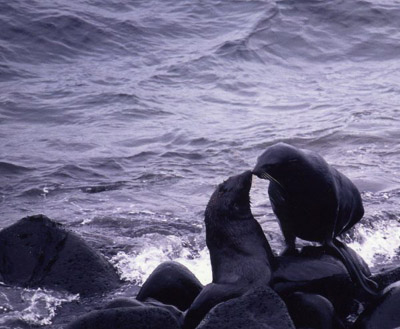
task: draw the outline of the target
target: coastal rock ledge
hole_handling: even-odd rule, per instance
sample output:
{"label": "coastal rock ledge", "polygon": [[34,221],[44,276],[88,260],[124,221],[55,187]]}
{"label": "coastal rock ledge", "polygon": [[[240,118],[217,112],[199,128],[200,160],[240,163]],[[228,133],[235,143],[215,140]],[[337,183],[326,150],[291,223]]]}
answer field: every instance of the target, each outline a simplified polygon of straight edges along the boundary
{"label": "coastal rock ledge", "polygon": [[60,224],[43,215],[36,215],[23,218],[14,224],[0,231],[0,280],[6,284],[34,288],[39,287],[65,291],[86,296],[111,290],[117,288],[120,284],[120,280],[114,268],[99,252],[88,246],[84,240],[74,233],[68,231]]}

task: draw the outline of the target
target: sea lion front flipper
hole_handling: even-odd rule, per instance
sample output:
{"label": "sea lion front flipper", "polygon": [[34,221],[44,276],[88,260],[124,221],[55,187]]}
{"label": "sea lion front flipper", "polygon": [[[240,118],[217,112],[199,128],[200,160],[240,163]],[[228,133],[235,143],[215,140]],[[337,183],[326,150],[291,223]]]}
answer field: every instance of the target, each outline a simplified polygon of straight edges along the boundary
{"label": "sea lion front flipper", "polygon": [[232,284],[219,284],[211,283],[206,286],[203,289],[200,293],[196,298],[188,310],[185,316],[183,325],[183,329],[195,329],[204,317],[215,305],[233,298],[241,296],[243,292],[238,284],[239,288]]}

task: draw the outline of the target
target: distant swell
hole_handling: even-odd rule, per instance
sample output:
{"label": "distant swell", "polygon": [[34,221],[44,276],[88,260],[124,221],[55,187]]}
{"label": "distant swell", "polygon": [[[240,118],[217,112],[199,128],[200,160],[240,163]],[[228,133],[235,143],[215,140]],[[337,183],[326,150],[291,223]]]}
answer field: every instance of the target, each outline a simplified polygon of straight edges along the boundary
{"label": "distant swell", "polygon": [[34,169],[18,165],[12,163],[4,162],[0,162],[0,171],[1,175],[15,175],[24,174],[28,172],[33,170]]}

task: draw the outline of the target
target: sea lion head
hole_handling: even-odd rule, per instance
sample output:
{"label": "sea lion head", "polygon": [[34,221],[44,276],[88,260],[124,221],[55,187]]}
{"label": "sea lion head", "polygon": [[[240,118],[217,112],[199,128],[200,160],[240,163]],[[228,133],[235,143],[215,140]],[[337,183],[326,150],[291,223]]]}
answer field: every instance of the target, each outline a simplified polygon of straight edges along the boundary
{"label": "sea lion head", "polygon": [[249,194],[252,182],[252,171],[246,171],[241,174],[229,178],[218,186],[211,197],[205,212],[205,216],[206,224],[210,222],[214,222],[216,218],[230,220],[240,220],[252,218],[250,206],[250,198]]}
{"label": "sea lion head", "polygon": [[263,154],[258,157],[256,165],[252,172],[252,173],[260,178],[272,181],[281,185],[296,173],[298,168],[301,166],[304,158],[301,150],[285,143],[277,143],[267,148]]}

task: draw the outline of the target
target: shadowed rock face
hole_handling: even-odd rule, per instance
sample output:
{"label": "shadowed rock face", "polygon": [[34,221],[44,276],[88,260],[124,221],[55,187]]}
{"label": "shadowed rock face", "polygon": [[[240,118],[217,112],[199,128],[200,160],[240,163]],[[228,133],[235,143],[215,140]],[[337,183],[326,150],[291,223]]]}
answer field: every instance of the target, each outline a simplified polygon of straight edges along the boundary
{"label": "shadowed rock face", "polygon": [[391,268],[383,270],[380,272],[372,276],[372,279],[376,282],[377,282],[381,290],[388,286],[395,282],[400,281],[400,268],[398,267],[391,267]]}
{"label": "shadowed rock face", "polygon": [[293,329],[295,328],[284,303],[276,293],[270,287],[265,287],[252,290],[242,296],[217,305],[209,312],[205,318],[196,329],[212,329],[216,328],[223,329],[237,329],[241,328],[262,329],[268,328],[275,329]]}
{"label": "shadowed rock face", "polygon": [[329,329],[344,329],[344,326],[337,317],[333,306],[329,300],[320,295],[297,292],[284,299],[291,317],[297,329],[298,328]]}
{"label": "shadowed rock face", "polygon": [[398,281],[385,288],[377,299],[367,307],[357,320],[352,328],[353,329],[389,329],[400,328],[400,314],[399,310],[400,300],[400,281]]}
{"label": "shadowed rock face", "polygon": [[137,300],[141,301],[145,301],[152,298],[166,304],[174,305],[175,306],[182,311],[188,309],[203,287],[203,286],[191,271],[184,266],[176,262],[168,261],[159,265],[152,273],[143,285],[137,296]]}
{"label": "shadowed rock face", "polygon": [[115,308],[91,312],[85,316],[78,319],[66,327],[66,329],[113,329],[111,328],[120,329],[178,329],[180,326],[176,319],[167,310],[157,307],[140,306],[136,307],[129,307]]}
{"label": "shadowed rock face", "polygon": [[0,275],[4,283],[26,287],[44,287],[67,290],[72,293],[79,293],[84,296],[113,289],[119,287],[119,278],[112,266],[108,263],[104,257],[90,247],[79,237],[75,234],[67,231],[59,224],[42,215],[37,215],[24,218],[11,226],[0,231]]}
{"label": "shadowed rock face", "polygon": [[[271,285],[284,299],[291,294],[298,291],[313,294],[317,294],[325,297],[332,303],[336,311],[342,316],[347,316],[351,311],[353,304],[353,300],[357,297],[358,290],[352,281],[343,263],[337,258],[330,255],[326,254],[323,247],[308,246],[303,248],[299,254],[295,256],[281,256],[276,259],[278,265],[273,274]],[[352,251],[359,264],[365,274],[369,274],[368,266]]]}

